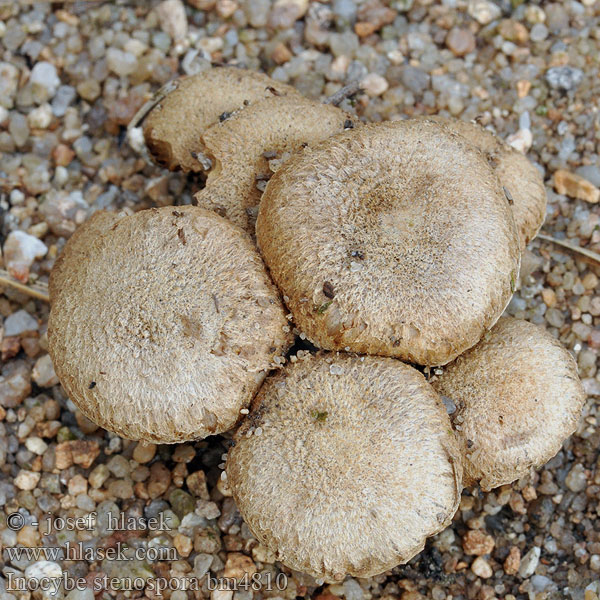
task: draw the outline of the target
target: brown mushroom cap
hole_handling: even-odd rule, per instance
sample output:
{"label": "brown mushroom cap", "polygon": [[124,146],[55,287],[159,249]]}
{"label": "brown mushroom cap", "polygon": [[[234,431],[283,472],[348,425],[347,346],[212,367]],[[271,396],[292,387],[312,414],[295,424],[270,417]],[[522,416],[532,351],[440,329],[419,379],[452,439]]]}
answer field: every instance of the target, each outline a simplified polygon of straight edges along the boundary
{"label": "brown mushroom cap", "polygon": [[239,411],[250,402],[277,355],[285,351],[291,340],[282,304],[249,237],[217,214],[189,206],[145,210],[122,218],[102,213],[92,218],[66,246],[50,282],[51,310],[48,329],[49,349],[57,374],[71,399],[89,419],[126,438],[169,443],[204,437],[231,428],[239,417]]}
{"label": "brown mushroom cap", "polygon": [[483,491],[511,482],[525,475],[532,466],[539,467],[556,454],[564,441],[576,428],[585,397],[573,357],[558,341],[542,328],[525,321],[503,316],[480,343],[445,368],[443,374],[431,382],[439,393],[449,398],[458,408],[451,416],[465,459],[464,485],[470,486],[479,480]]}
{"label": "brown mushroom cap", "polygon": [[518,275],[520,257],[518,238],[510,208],[497,178],[480,152],[460,136],[434,123],[419,120],[370,124],[339,134],[290,158],[272,177],[262,198],[257,223],[257,242],[274,279],[284,294],[298,326],[320,348],[398,357],[413,363],[431,365],[445,364],[476,343],[500,316],[512,294]]}
{"label": "brown mushroom cap", "polygon": [[300,95],[293,87],[273,80],[262,73],[231,67],[217,67],[193,76],[182,77],[174,83],[174,89],[159,102],[145,117],[142,127],[145,143],[153,158],[157,163],[171,170],[179,169],[197,172],[203,170],[202,163],[194,156],[203,150],[200,139],[205,130],[219,119],[222,114],[237,110],[247,102],[274,96]]}
{"label": "brown mushroom cap", "polygon": [[545,219],[547,198],[543,179],[536,167],[521,153],[517,151],[491,132],[476,123],[438,116],[424,117],[441,124],[457,132],[482,151],[500,179],[512,204],[512,210],[519,233],[522,250],[536,236]]}
{"label": "brown mushroom cap", "polygon": [[195,195],[198,205],[217,212],[254,235],[256,213],[262,193],[257,186],[257,179],[270,176],[269,161],[263,156],[267,151],[276,154],[293,151],[304,145],[313,145],[334,134],[341,132],[348,126],[349,116],[339,108],[297,96],[268,98],[249,105],[222,122],[213,124],[202,136],[206,154],[213,160],[213,169],[209,172],[206,187]]}
{"label": "brown mushroom cap", "polygon": [[253,404],[254,410],[237,432],[226,463],[227,479],[240,512],[257,538],[287,566],[329,581],[339,581],[347,574],[363,577],[372,576],[409,560],[423,548],[425,539],[446,527],[455,513],[460,496],[461,463],[449,420],[442,402],[419,372],[395,359],[321,354],[285,367],[280,374],[267,379]]}

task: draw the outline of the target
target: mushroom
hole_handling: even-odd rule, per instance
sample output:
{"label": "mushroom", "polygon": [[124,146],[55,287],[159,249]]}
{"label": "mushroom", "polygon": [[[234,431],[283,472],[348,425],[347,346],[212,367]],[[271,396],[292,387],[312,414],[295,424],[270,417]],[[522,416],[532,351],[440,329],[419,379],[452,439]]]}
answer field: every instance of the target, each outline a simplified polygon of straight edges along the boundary
{"label": "mushroom", "polygon": [[431,122],[417,120],[369,124],[337,135],[290,158],[272,177],[262,198],[257,223],[257,241],[270,272],[282,292],[298,326],[313,343],[322,348],[396,357],[417,364],[441,366],[474,345],[501,315],[514,290],[518,276],[520,257],[518,236],[509,205],[496,176],[480,152],[459,135]]}
{"label": "mushroom", "polygon": [[462,469],[458,449],[444,405],[419,371],[394,359],[345,355],[333,356],[321,353],[286,366],[280,373],[267,379],[253,403],[253,411],[236,433],[226,463],[227,481],[243,518],[257,538],[288,566],[328,581],[341,581],[346,574],[362,577],[372,576],[407,561],[424,548],[425,539],[447,527],[458,506]]}
{"label": "mushroom", "polygon": [[524,250],[526,246],[538,233],[544,221],[546,214],[546,193],[543,178],[537,169],[524,155],[513,148],[491,132],[475,122],[470,122],[438,116],[429,116],[424,118],[443,125],[460,134],[482,151],[499,178],[512,209],[520,238],[521,249]]}
{"label": "mushroom", "polygon": [[215,211],[254,235],[256,215],[262,192],[257,185],[262,181],[264,186],[271,173],[268,158],[281,158],[283,153],[293,151],[304,145],[311,145],[353,126],[353,122],[345,112],[335,107],[297,96],[269,98],[253,103],[207,129],[202,138],[203,146],[213,165],[213,169],[209,172],[206,187],[195,195],[198,205]]}
{"label": "mushroom", "polygon": [[576,429],[586,395],[578,376],[576,363],[570,353],[544,329],[525,321],[503,316],[479,343],[445,368],[442,375],[431,380],[434,388],[456,406],[456,410],[451,416],[464,458],[464,485],[471,486],[479,481],[484,491],[509,483],[525,475],[531,467],[540,467],[558,452],[562,444]]}
{"label": "mushroom", "polygon": [[275,81],[262,73],[231,67],[217,67],[193,76],[181,77],[158,92],[156,97],[141,109],[130,124],[130,130],[142,124],[144,141],[155,162],[169,169],[198,172],[206,169],[202,155],[203,149],[199,139],[208,127],[249,102],[274,96],[299,95],[295,88]]}
{"label": "mushroom", "polygon": [[252,242],[244,232],[216,214],[193,206],[144,210],[127,217],[98,212],[68,242],[50,277],[49,351],[57,374],[69,397],[87,417],[99,425],[126,438],[163,443],[170,443],[199,438],[230,429],[238,420],[241,409],[248,405],[267,373],[291,342],[287,321],[277,293]]}

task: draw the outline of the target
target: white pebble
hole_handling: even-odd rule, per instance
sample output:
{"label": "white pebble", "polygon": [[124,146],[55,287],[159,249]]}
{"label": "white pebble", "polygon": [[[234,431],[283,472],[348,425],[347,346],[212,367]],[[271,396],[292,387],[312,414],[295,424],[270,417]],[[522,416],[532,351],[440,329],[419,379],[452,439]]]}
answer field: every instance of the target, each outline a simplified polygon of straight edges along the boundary
{"label": "white pebble", "polygon": [[536,546],[532,548],[524,555],[521,561],[519,569],[519,573],[520,577],[524,579],[529,577],[533,575],[539,563],[541,552],[541,548]]}
{"label": "white pebble", "polygon": [[44,442],[42,438],[35,436],[26,439],[25,444],[26,448],[31,452],[35,454],[40,455],[44,454],[44,453],[49,446]]}
{"label": "white pebble", "polygon": [[36,63],[31,72],[30,79],[31,84],[38,85],[46,90],[49,98],[52,98],[55,94],[61,82],[57,74],[56,67],[50,63],[45,61],[41,61]]}
{"label": "white pebble", "polygon": [[7,337],[17,336],[27,332],[34,332],[38,330],[38,320],[26,311],[21,309],[10,315],[6,319],[4,323],[4,335]]}
{"label": "white pebble", "polygon": [[509,136],[506,141],[509,145],[518,151],[524,154],[531,148],[533,140],[532,132],[528,129],[519,129],[517,132]]}
{"label": "white pebble", "polygon": [[30,128],[35,129],[46,129],[50,124],[53,116],[51,106],[47,103],[46,103],[33,110],[28,114],[27,119]]}
{"label": "white pebble", "polygon": [[375,73],[371,73],[364,77],[360,84],[361,87],[369,97],[377,97],[382,95],[388,89],[389,85],[385,78]]}
{"label": "white pebble", "polygon": [[47,246],[37,238],[23,231],[18,230],[10,233],[8,236],[4,246],[4,259],[6,267],[10,275],[19,281],[26,283],[29,277],[29,269],[35,259],[45,256],[48,251]]}
{"label": "white pebble", "polygon": [[344,369],[339,365],[335,364],[331,364],[329,369],[330,373],[330,374],[337,375],[341,375],[344,373]]}

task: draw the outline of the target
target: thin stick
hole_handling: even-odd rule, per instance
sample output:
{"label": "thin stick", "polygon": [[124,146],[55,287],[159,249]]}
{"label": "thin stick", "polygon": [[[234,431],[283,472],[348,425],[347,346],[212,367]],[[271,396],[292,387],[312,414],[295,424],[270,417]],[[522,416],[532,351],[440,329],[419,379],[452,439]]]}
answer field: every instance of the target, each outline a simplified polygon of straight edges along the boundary
{"label": "thin stick", "polygon": [[0,286],[9,286],[29,296],[49,303],[49,298],[47,285],[43,283],[31,284],[23,284],[11,278],[5,270],[0,269]]}
{"label": "thin stick", "polygon": [[354,81],[343,87],[339,90],[327,98],[322,102],[325,104],[331,104],[337,107],[342,101],[355,95],[361,91],[360,83],[358,81]]}
{"label": "thin stick", "polygon": [[581,255],[584,256],[593,261],[600,264],[600,254],[583,247],[573,245],[545,234],[539,233],[536,237],[542,240],[547,241]]}

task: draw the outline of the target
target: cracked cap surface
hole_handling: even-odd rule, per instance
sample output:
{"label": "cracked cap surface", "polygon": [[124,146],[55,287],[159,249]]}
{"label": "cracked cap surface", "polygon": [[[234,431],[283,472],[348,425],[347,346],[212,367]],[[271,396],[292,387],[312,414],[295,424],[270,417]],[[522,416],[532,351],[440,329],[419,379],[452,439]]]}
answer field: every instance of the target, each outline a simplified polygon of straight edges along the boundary
{"label": "cracked cap surface", "polygon": [[287,365],[278,375],[268,378],[253,403],[253,411],[237,432],[226,462],[228,481],[238,508],[252,532],[288,566],[328,581],[341,581],[346,574],[362,577],[375,575],[409,560],[424,547],[425,539],[446,527],[454,516],[460,497],[462,469],[457,444],[445,409],[439,397],[419,372],[395,359],[321,354]]}
{"label": "cracked cap surface", "polygon": [[210,125],[219,121],[221,115],[241,108],[245,102],[251,102],[259,99],[282,95],[300,95],[293,87],[276,81],[261,73],[233,67],[217,67],[192,76],[182,77],[175,82],[175,89],[166,95],[146,116],[142,124],[145,143],[153,159],[160,165],[172,170],[179,169],[196,172],[204,170],[201,162],[195,157],[195,153],[203,151],[201,136]]}
{"label": "cracked cap surface", "polygon": [[476,343],[500,316],[511,297],[518,277],[520,258],[518,236],[510,207],[497,178],[480,151],[459,135],[434,123],[419,120],[370,124],[337,135],[290,158],[271,179],[262,198],[257,223],[257,242],[274,280],[286,296],[297,326],[320,348],[396,357],[412,363],[431,365],[445,364]]}
{"label": "cracked cap surface", "polygon": [[283,327],[288,325],[279,296],[247,234],[214,213],[189,206],[143,210],[128,217],[100,211],[81,227],[65,247],[52,272],[50,284],[51,310],[48,329],[49,349],[57,375],[71,399],[86,416],[99,425],[126,438],[168,443],[200,438],[231,428],[239,418],[239,410],[250,403],[276,356],[285,351],[291,341]]}
{"label": "cracked cap surface", "polygon": [[511,206],[519,234],[522,250],[537,235],[545,219],[547,198],[543,178],[535,166],[521,153],[510,146],[498,137],[478,124],[455,119],[436,116],[422,118],[436,122],[457,132],[482,151],[506,190],[513,204]]}
{"label": "cracked cap surface", "polygon": [[510,317],[502,317],[477,345],[444,368],[443,374],[431,381],[438,393],[451,399],[458,409],[451,415],[465,460],[464,465],[465,486],[471,486],[478,482],[485,491],[511,482],[525,475],[530,468],[542,466],[559,451],[563,443],[575,430],[580,416],[585,397],[575,361],[569,352],[546,330],[528,322]]}

